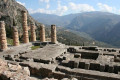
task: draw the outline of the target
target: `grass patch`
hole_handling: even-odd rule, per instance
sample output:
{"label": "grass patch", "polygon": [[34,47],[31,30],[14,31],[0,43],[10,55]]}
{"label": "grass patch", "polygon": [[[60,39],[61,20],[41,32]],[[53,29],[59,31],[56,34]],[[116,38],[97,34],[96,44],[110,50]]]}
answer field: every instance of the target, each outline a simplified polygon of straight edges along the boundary
{"label": "grass patch", "polygon": [[7,42],[9,45],[13,45],[13,39],[7,38]]}
{"label": "grass patch", "polygon": [[35,50],[41,47],[39,46],[33,46],[32,45],[31,50]]}

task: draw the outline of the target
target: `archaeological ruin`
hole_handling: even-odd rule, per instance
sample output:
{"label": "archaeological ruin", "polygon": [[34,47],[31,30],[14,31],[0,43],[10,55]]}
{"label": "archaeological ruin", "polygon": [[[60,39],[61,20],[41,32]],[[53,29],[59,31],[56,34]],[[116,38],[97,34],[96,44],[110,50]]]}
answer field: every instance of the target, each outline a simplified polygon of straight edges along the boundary
{"label": "archaeological ruin", "polygon": [[42,25],[40,27],[40,40],[41,42],[45,42],[45,27],[46,26]]}
{"label": "archaeological ruin", "polygon": [[[45,26],[43,25],[40,26],[40,41],[36,40],[36,27],[34,23],[31,23],[30,27],[31,36],[30,41],[32,42],[29,42],[29,38],[27,22],[27,12],[23,10],[22,15],[23,13],[22,19],[23,17],[23,43],[19,43],[19,36],[18,31],[16,26],[13,27],[13,45],[15,46],[7,46],[7,39],[4,21],[0,21],[0,50],[1,48],[0,57],[0,80],[21,80],[22,77],[22,80],[42,80],[40,79],[47,80],[51,79],[54,80],[102,80],[120,80],[120,49],[118,48],[103,48],[95,46],[69,46],[58,42],[57,39],[56,25],[51,25],[51,41],[46,41],[45,32]],[[37,46],[41,46],[42,44],[43,42],[45,45],[36,49],[32,51],[31,47],[37,45]],[[50,78],[48,79],[45,78]]]}
{"label": "archaeological ruin", "polygon": [[13,29],[13,45],[15,46],[19,46],[19,37],[17,28],[14,26]]}
{"label": "archaeological ruin", "polygon": [[36,34],[35,30],[36,28],[34,24],[32,22],[31,27],[31,40],[32,42],[36,41]]}
{"label": "archaeological ruin", "polygon": [[7,49],[7,43],[6,34],[5,25],[4,21],[0,21],[0,44],[1,44],[0,48],[3,50]]}
{"label": "archaeological ruin", "polygon": [[23,39],[24,43],[29,43],[29,39],[28,30],[27,17],[27,12],[26,11],[22,11],[23,17],[22,15],[23,19],[22,17],[23,21],[23,36],[24,38]]}
{"label": "archaeological ruin", "polygon": [[53,43],[57,43],[56,30],[56,26],[55,25],[51,25],[51,42]]}

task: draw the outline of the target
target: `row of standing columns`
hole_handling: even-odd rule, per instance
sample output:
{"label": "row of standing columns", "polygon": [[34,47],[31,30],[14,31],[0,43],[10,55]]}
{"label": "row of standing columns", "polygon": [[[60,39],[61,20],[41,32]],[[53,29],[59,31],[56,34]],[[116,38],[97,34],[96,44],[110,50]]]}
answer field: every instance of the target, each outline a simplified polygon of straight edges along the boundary
{"label": "row of standing columns", "polygon": [[[0,21],[0,49],[3,50],[7,49],[7,41],[6,34],[5,25],[4,21]],[[25,11],[23,11],[22,14],[23,21],[22,19],[23,26],[22,24],[23,28],[23,42],[25,43],[29,43],[29,35],[28,31],[27,18],[27,12]],[[14,46],[18,46],[19,44],[19,36],[18,31],[15,25],[13,28],[13,44]],[[57,43],[56,28],[56,26],[55,25],[51,25],[51,42],[53,43]],[[41,42],[45,42],[46,41],[45,36],[45,27],[46,26],[42,25],[40,27],[40,40]],[[36,32],[35,31],[36,27],[32,22],[31,26],[30,30],[31,28],[31,40],[32,42],[36,41]]]}

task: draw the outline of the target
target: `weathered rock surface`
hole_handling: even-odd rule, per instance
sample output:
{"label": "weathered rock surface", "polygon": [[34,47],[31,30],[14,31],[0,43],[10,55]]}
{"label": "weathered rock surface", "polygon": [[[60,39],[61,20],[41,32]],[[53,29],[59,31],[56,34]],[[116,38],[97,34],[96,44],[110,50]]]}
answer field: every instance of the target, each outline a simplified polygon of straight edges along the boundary
{"label": "weathered rock surface", "polygon": [[[17,26],[19,31],[20,31],[20,36],[22,33],[21,34],[22,26],[22,11],[27,11],[27,9],[22,5],[18,3],[14,0],[0,0],[0,21],[5,21],[7,29],[9,28],[10,31],[12,29],[9,27]],[[27,14],[28,18],[28,24],[32,24],[31,23],[31,22],[35,23],[36,26],[41,25],[39,23],[32,18],[29,14],[30,13]],[[31,25],[27,25],[29,26]],[[9,34],[8,36],[10,36]]]}
{"label": "weathered rock surface", "polygon": [[7,63],[7,62],[2,60],[1,58],[0,61],[0,80],[37,80],[37,79],[30,77],[30,72],[28,68],[29,67],[21,67],[20,65],[16,64]]}

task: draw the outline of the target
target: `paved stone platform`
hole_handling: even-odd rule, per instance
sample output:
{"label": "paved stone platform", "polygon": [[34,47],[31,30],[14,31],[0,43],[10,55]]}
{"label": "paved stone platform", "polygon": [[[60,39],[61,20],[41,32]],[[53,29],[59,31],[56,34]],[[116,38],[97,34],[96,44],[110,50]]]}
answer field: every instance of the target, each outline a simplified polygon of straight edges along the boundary
{"label": "paved stone platform", "polygon": [[[68,46],[60,43],[54,44],[47,42],[38,42],[37,40],[37,42],[25,44],[15,47],[10,47],[6,50],[2,52],[0,52],[0,57],[10,63],[14,64],[18,64],[25,67],[29,67],[30,72],[32,77],[38,78],[38,80],[41,79],[45,79],[46,77],[53,78],[61,80],[64,78],[69,78],[69,79],[74,77],[78,79],[79,80],[100,80],[98,79],[105,80],[120,80],[120,49],[110,48],[101,48],[94,46]],[[34,50],[31,49],[32,45],[33,47],[34,45],[39,46],[44,45],[44,46]]]}
{"label": "paved stone platform", "polygon": [[63,53],[67,51],[66,50],[65,45],[59,44],[50,44],[52,45],[47,45],[43,48],[38,49],[30,52],[22,55],[23,57],[36,59],[49,60],[53,60],[58,56],[62,54],[65,54]]}

